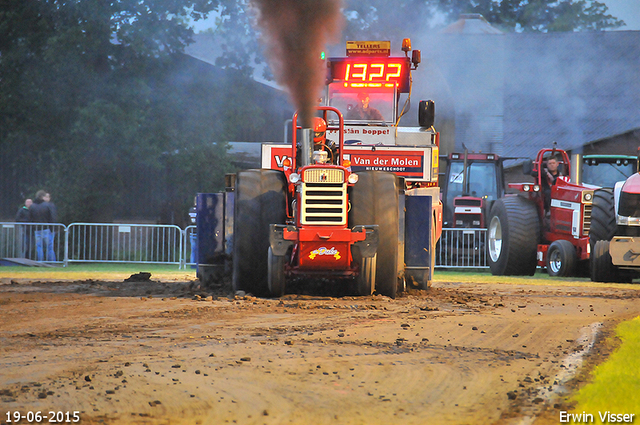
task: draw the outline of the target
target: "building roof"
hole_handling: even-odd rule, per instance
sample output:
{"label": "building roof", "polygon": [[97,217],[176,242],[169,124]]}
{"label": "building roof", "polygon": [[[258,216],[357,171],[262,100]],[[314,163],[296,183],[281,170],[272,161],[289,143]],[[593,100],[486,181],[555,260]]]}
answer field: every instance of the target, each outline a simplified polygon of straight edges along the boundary
{"label": "building roof", "polygon": [[554,141],[558,143],[558,147],[567,149],[628,131],[640,127],[640,79],[637,74],[640,67],[640,31],[616,31],[610,32],[527,34],[514,34],[508,37],[505,67],[503,155],[533,157],[541,147],[551,146]]}
{"label": "building roof", "polygon": [[446,120],[455,120],[455,150],[460,150],[464,142],[471,150],[497,153],[506,156],[534,157],[539,149],[558,143],[558,147],[567,149],[610,137],[640,127],[640,31],[603,31],[601,32],[469,34],[458,33],[432,34],[415,44],[429,46],[428,59],[422,69],[434,68],[423,82],[414,77],[414,95],[418,97],[428,95],[441,104],[444,99],[454,112],[446,114],[440,107],[435,128],[442,128],[440,123]]}

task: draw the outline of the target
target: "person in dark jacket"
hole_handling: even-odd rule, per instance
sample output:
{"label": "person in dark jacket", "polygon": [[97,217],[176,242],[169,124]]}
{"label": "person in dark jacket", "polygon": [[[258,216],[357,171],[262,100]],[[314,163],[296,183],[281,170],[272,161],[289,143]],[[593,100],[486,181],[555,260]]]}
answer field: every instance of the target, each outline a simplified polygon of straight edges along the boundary
{"label": "person in dark jacket", "polygon": [[34,231],[36,244],[37,261],[44,261],[44,253],[43,244],[46,245],[46,261],[56,261],[56,257],[54,247],[54,242],[55,232],[48,226],[43,223],[57,223],[57,214],[55,206],[50,200],[50,194],[43,190],[39,190],[36,194],[36,198],[30,208],[31,222],[41,224],[36,226]]}
{"label": "person in dark jacket", "polygon": [[[29,256],[31,244],[31,234],[29,225],[17,225],[17,234],[18,252],[21,258],[28,258]],[[31,221],[30,209],[29,209],[33,202],[31,198],[25,200],[25,204],[18,209],[15,220],[18,223],[27,223]]]}
{"label": "person in dark jacket", "polygon": [[353,120],[367,120],[384,121],[384,118],[378,109],[370,106],[370,99],[369,94],[360,92],[362,93],[358,93],[357,97],[360,102],[347,112],[346,119]]}

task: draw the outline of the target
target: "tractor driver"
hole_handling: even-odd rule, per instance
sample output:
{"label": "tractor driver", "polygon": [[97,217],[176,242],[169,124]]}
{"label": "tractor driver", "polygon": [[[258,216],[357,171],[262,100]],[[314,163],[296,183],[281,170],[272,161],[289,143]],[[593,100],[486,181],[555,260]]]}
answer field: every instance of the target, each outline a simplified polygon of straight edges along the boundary
{"label": "tractor driver", "polygon": [[379,110],[374,107],[370,106],[370,98],[368,93],[359,92],[357,97],[361,104],[358,104],[349,110],[346,118],[350,120],[367,120],[384,121],[384,117],[382,115]]}
{"label": "tractor driver", "polygon": [[559,169],[559,162],[557,156],[552,156],[547,159],[546,165],[543,169],[541,181],[544,198],[545,211],[548,212],[550,211],[551,196],[551,187],[555,185],[559,177],[562,175]]}
{"label": "tractor driver", "polygon": [[[313,129],[314,131],[314,161],[321,163],[334,163],[337,158],[337,147],[335,142],[326,139],[326,124],[325,120],[319,117],[315,117]],[[316,157],[315,152],[326,152],[326,155],[321,153]]]}
{"label": "tractor driver", "polygon": [[550,187],[556,184],[557,179],[561,176],[561,174],[558,168],[559,166],[559,161],[554,155],[547,160],[547,163],[545,173],[548,185]]}

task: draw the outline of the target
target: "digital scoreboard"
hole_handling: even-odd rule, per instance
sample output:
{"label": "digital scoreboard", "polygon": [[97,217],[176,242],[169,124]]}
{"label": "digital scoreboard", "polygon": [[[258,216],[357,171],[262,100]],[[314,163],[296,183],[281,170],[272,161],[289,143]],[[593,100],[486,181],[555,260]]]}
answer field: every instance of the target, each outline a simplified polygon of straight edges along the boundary
{"label": "digital scoreboard", "polygon": [[328,63],[329,73],[328,77],[329,83],[334,82],[342,82],[344,87],[359,88],[392,88],[397,84],[399,92],[404,93],[409,92],[410,86],[410,80],[411,60],[407,57],[348,57],[346,58],[330,58]]}

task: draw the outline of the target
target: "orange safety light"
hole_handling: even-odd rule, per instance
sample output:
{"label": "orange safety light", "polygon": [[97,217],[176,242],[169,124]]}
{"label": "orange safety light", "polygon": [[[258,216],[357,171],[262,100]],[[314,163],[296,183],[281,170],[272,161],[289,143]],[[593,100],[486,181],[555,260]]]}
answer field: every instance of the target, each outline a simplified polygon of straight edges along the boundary
{"label": "orange safety light", "polygon": [[411,51],[411,41],[409,38],[405,38],[402,42],[402,51],[407,52]]}
{"label": "orange safety light", "polygon": [[284,167],[291,167],[291,160],[289,158],[285,158],[282,163]]}
{"label": "orange safety light", "polygon": [[342,165],[343,167],[347,168],[351,166],[351,161],[349,160],[343,160]]}

